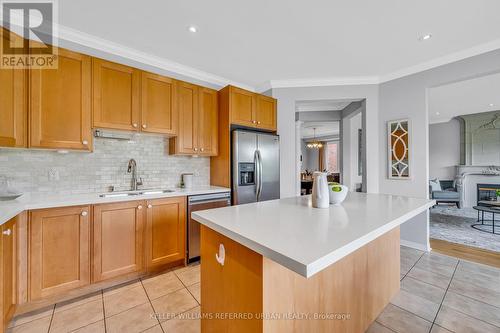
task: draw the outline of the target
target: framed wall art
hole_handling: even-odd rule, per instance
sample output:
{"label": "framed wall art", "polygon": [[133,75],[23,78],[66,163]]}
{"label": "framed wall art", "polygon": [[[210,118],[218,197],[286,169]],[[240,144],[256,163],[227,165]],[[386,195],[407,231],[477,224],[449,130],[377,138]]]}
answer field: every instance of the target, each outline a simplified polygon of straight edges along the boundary
{"label": "framed wall art", "polygon": [[409,119],[389,121],[387,126],[388,134],[388,175],[390,179],[410,179],[411,175],[411,166],[410,161],[411,157],[410,144],[410,123]]}

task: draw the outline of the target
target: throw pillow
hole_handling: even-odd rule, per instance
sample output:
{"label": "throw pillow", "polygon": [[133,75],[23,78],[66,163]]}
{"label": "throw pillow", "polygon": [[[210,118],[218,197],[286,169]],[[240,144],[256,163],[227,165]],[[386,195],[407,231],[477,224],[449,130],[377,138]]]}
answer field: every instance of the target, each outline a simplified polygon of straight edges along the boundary
{"label": "throw pillow", "polygon": [[442,191],[441,185],[439,181],[440,180],[436,178],[429,181],[430,186],[432,191]]}

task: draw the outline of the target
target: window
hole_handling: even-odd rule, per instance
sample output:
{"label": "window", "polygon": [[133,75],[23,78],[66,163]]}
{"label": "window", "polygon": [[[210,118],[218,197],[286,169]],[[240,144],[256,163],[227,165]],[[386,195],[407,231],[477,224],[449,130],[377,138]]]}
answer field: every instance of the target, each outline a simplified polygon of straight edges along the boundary
{"label": "window", "polygon": [[339,172],[338,163],[338,142],[328,142],[326,146],[326,169],[328,173],[335,173]]}

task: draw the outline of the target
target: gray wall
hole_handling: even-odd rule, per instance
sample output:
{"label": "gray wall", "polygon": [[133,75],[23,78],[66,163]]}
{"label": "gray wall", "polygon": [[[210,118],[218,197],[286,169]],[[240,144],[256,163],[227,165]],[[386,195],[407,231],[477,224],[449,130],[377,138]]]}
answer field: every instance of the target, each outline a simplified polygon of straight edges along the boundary
{"label": "gray wall", "polygon": [[349,99],[366,99],[366,123],[368,124],[366,133],[367,173],[367,192],[378,193],[379,171],[378,172],[379,165],[378,128],[376,125],[378,121],[378,85],[357,85],[352,86],[307,87],[301,88],[279,88],[271,90],[273,97],[278,99],[278,132],[280,136],[280,191],[281,197],[288,197],[300,194],[300,185],[298,177],[300,171],[299,164],[296,159],[296,145],[300,145],[300,140],[297,140],[296,134],[295,113],[296,110],[295,105],[296,101],[308,100]]}
{"label": "gray wall", "polygon": [[[113,185],[117,190],[130,188],[131,175],[126,173],[128,160],[133,157],[137,162],[139,175],[144,181],[144,188],[171,187],[177,186],[180,180],[180,174],[186,172],[194,172],[194,185],[209,185],[209,158],[188,157],[168,155],[168,141],[161,136],[137,135],[133,141],[120,141],[109,139],[94,139],[94,153],[70,152],[63,155],[54,151],[18,149],[0,149],[0,176],[5,176],[10,179],[12,186],[25,192],[70,194],[106,191],[108,186]],[[48,175],[51,170],[59,172],[59,180],[50,181]]]}
{"label": "gray wall", "polygon": [[[379,132],[382,134],[378,137],[381,157],[379,168],[380,192],[418,197],[428,197],[429,163],[429,119],[427,109],[427,89],[433,87],[494,73],[500,71],[500,50],[491,52],[480,55],[405,77],[384,83],[379,86],[380,115],[379,120]],[[412,175],[411,180],[392,180],[387,177],[387,159],[388,153],[386,127],[389,120],[409,118],[411,122],[411,140],[410,147]],[[402,242],[416,247],[429,248],[428,237],[428,212],[421,214],[403,225],[401,229]]]}
{"label": "gray wall", "polygon": [[429,125],[429,176],[431,180],[437,178],[442,180],[449,179],[454,179],[456,172],[456,165],[460,164],[460,123],[457,119],[453,119],[448,122]]}
{"label": "gray wall", "polygon": [[[297,195],[299,186],[297,179],[298,171],[294,166],[298,165],[295,159],[295,101],[306,100],[345,99],[366,98],[366,135],[364,139],[366,144],[367,192],[392,194],[426,198],[428,195],[429,163],[429,119],[427,111],[427,89],[433,87],[494,73],[500,72],[500,50],[498,50],[377,85],[361,85],[295,88],[278,88],[272,90],[272,96],[278,99],[278,130],[280,135],[281,163],[281,197]],[[408,118],[411,122],[411,140],[410,147],[412,176],[410,180],[394,180],[388,178],[387,121]],[[401,228],[402,244],[429,250],[428,233],[428,211],[406,222]]]}
{"label": "gray wall", "polygon": [[306,146],[306,141],[302,139],[301,141],[302,163],[301,171],[305,171],[306,168],[309,171],[318,171],[319,163],[319,158],[318,149],[308,149]]}
{"label": "gray wall", "polygon": [[487,112],[460,116],[463,120],[464,128],[464,146],[465,154],[464,159],[466,164],[482,166],[493,165],[500,166],[500,120],[500,111],[494,111],[490,112]]}

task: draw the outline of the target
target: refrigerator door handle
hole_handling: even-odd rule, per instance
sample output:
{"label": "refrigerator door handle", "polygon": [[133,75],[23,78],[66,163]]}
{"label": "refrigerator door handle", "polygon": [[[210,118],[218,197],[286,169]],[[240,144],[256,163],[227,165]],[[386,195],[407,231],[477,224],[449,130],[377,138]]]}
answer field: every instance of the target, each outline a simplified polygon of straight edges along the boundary
{"label": "refrigerator door handle", "polygon": [[259,159],[258,150],[255,150],[254,153],[254,160],[255,180],[255,191],[256,201],[258,201],[260,184],[260,180],[259,173],[260,175],[259,163]]}
{"label": "refrigerator door handle", "polygon": [[258,178],[257,195],[257,201],[260,201],[260,197],[262,192],[262,174],[263,170],[262,165],[262,160],[260,152],[260,150],[256,150],[257,155],[258,169],[257,180]]}

